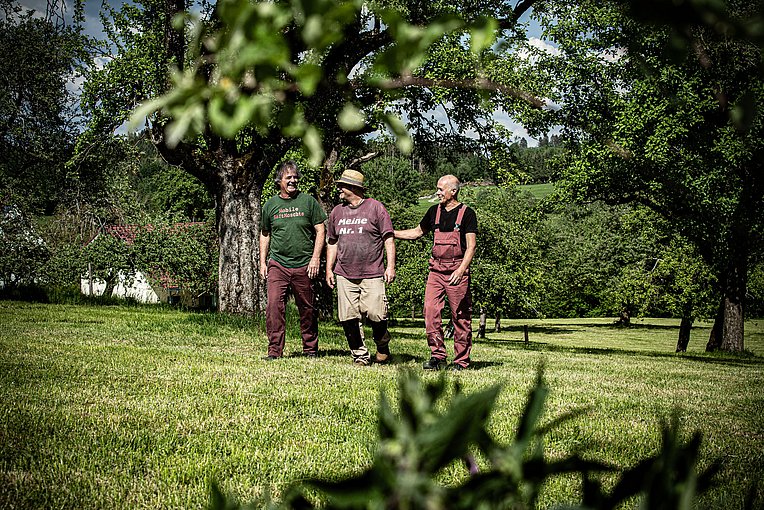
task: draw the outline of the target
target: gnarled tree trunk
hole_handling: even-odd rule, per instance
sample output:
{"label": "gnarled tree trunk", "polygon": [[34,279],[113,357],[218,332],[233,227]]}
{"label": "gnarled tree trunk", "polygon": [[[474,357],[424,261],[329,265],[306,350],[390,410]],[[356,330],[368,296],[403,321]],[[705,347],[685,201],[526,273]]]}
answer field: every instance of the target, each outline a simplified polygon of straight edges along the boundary
{"label": "gnarled tree trunk", "polygon": [[718,350],[721,344],[723,316],[724,312],[723,300],[719,307],[716,314],[713,325],[710,331],[709,338],[706,347],[706,352],[712,352]]}
{"label": "gnarled tree trunk", "polygon": [[722,335],[721,350],[732,352],[742,352],[744,348],[744,316],[745,298],[747,287],[748,261],[748,244],[744,241],[748,238],[738,234],[739,241],[734,243],[734,248],[730,260],[729,268],[727,272],[723,304],[724,308],[724,320],[722,326]]}
{"label": "gnarled tree trunk", "polygon": [[745,242],[735,243],[737,249],[731,257],[722,284],[722,298],[720,306],[706,349],[708,351],[721,350],[731,352],[742,352],[744,348],[744,305],[747,282],[747,267],[748,253]]}
{"label": "gnarled tree trunk", "polygon": [[235,157],[226,157],[222,162],[220,186],[216,198],[217,229],[220,246],[219,265],[219,301],[218,306],[220,311],[255,316],[265,307],[265,289],[259,274],[259,249],[260,203],[263,183],[253,177],[253,173],[239,169],[235,171],[233,167],[242,164]]}

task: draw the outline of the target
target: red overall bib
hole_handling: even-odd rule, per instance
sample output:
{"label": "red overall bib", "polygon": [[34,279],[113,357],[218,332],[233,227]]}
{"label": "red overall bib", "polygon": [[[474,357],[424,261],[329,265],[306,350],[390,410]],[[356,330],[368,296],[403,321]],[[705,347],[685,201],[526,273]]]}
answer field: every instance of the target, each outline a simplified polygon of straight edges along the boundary
{"label": "red overall bib", "polygon": [[460,266],[464,256],[464,250],[461,245],[460,235],[461,236],[460,228],[463,218],[466,206],[462,206],[458,211],[454,231],[450,232],[441,232],[439,228],[440,224],[441,208],[442,207],[438,206],[436,212],[434,235],[434,243],[432,249],[432,256],[429,262],[430,271],[445,272],[451,273]]}

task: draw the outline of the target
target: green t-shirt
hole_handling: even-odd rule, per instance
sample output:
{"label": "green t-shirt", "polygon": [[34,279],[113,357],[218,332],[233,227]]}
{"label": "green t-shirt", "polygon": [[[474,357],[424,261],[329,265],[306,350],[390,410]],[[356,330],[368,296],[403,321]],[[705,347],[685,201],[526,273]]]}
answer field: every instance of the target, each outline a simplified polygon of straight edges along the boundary
{"label": "green t-shirt", "polygon": [[296,197],[289,199],[283,199],[278,194],[269,199],[262,208],[261,227],[262,232],[270,232],[270,257],[277,262],[285,267],[292,268],[301,267],[308,264],[313,252],[315,233],[314,226],[321,223],[328,217],[316,200],[311,196],[300,192]]}

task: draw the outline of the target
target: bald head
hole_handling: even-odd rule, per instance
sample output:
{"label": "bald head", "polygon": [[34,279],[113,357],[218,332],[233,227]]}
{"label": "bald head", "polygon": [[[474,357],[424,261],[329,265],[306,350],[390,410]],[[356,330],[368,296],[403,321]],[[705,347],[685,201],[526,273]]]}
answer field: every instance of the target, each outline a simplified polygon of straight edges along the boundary
{"label": "bald head", "polygon": [[457,195],[460,188],[460,181],[456,176],[448,174],[441,177],[438,182],[438,187],[446,188],[452,190],[453,194]]}

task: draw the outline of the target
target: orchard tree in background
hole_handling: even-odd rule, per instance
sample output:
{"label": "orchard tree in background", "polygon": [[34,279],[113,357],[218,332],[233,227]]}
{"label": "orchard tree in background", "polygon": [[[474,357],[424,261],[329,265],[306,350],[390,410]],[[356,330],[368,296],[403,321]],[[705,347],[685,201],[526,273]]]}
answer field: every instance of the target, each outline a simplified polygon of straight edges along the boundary
{"label": "orchard tree in background", "polygon": [[495,329],[499,331],[501,317],[538,317],[546,268],[542,258],[543,234],[542,214],[534,199],[515,190],[485,188],[475,189],[465,188],[460,199],[475,209],[478,221],[477,250],[471,268],[471,281],[474,305],[495,317]]}
{"label": "orchard tree in background", "polygon": [[50,251],[44,241],[35,231],[29,219],[16,206],[0,203],[0,289],[21,287],[35,285],[41,275],[42,268],[50,257]]}
{"label": "orchard tree in background", "polygon": [[213,229],[211,224],[197,222],[192,223],[161,224],[143,225],[137,232],[132,250],[136,266],[141,269],[153,285],[163,287],[174,286],[191,294],[197,304],[203,302],[205,297],[212,295],[216,292],[217,273],[216,275],[217,245]]}
{"label": "orchard tree in background", "polygon": [[713,315],[713,303],[717,297],[714,291],[717,287],[713,272],[706,262],[698,255],[696,247],[685,239],[675,235],[669,242],[657,261],[651,275],[651,283],[658,289],[653,294],[652,308],[675,317],[681,317],[681,321],[676,349],[677,352],[685,352],[689,343],[692,326],[696,317],[708,317]]}
{"label": "orchard tree in background", "polygon": [[131,247],[124,240],[105,232],[98,235],[88,243],[83,251],[85,267],[81,267],[82,273],[89,282],[102,281],[105,285],[102,296],[111,296],[115,288],[122,281],[126,288],[131,285],[135,277],[137,269]]}
{"label": "orchard tree in background", "polygon": [[586,205],[566,204],[552,204],[549,215],[545,222],[546,246],[544,260],[548,266],[541,308],[546,316],[557,317],[574,317],[630,314],[619,300],[610,308],[605,301],[605,295],[610,287],[617,285],[622,268],[632,267],[644,258],[644,249],[638,239],[624,229],[625,220],[631,209],[625,206],[610,207],[598,202]]}
{"label": "orchard tree in background", "polygon": [[362,165],[361,169],[367,180],[367,194],[389,206],[394,203],[410,206],[417,204],[422,185],[420,176],[418,171],[412,167],[411,161],[407,159],[391,157],[378,157]]}
{"label": "orchard tree in background", "polygon": [[6,0],[0,0],[0,66],[4,70],[0,76],[0,197],[10,199],[28,213],[51,213],[57,205],[66,186],[65,163],[71,155],[76,133],[74,100],[66,85],[73,77],[82,53],[82,43],[74,28],[58,26],[51,21],[31,12],[23,12],[17,3]]}
{"label": "orchard tree in background", "polygon": [[630,2],[581,2],[574,8],[551,3],[541,19],[546,37],[559,47],[555,54],[538,52],[539,76],[549,87],[546,94],[561,105],[552,122],[560,124],[576,153],[564,176],[569,194],[581,200],[601,199],[609,203],[637,203],[649,207],[667,219],[678,233],[692,242],[699,255],[714,270],[721,298],[719,309],[708,350],[742,351],[747,273],[752,254],[761,250],[764,190],[764,134],[762,128],[764,97],[760,24],[747,22],[761,19],[760,4],[735,0],[717,5],[688,2],[677,7],[668,2],[662,5],[636,1]]}

